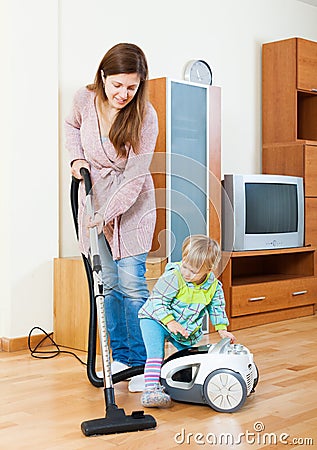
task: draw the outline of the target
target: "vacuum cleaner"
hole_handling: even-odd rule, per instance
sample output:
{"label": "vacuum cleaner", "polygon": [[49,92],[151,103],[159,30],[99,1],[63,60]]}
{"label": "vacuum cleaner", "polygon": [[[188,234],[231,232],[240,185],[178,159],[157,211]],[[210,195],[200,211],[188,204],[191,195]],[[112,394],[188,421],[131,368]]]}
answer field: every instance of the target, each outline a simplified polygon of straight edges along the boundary
{"label": "vacuum cleaner", "polygon": [[[104,301],[104,287],[102,279],[102,269],[98,246],[98,236],[96,227],[89,228],[90,246],[90,261],[83,255],[83,259],[88,279],[90,299],[90,313],[89,336],[88,354],[87,363],[87,374],[90,381],[97,387],[104,387],[105,408],[106,412],[105,417],[89,420],[82,422],[81,427],[82,432],[86,436],[109,434],[136,431],[155,428],[157,424],[155,418],[150,415],[145,415],[143,411],[133,411],[131,415],[127,415],[124,410],[116,405],[115,400],[114,388],[113,384],[144,372],[144,366],[130,368],[112,376],[111,371],[110,352],[108,344],[108,336],[106,324]],[[80,172],[83,178],[85,187],[87,212],[90,217],[94,217],[93,198],[93,191],[89,171],[85,168],[81,168]],[[78,189],[80,181],[73,178],[71,189],[71,202],[76,231],[78,238]],[[103,380],[98,377],[95,370],[96,356],[96,332],[97,318],[98,323],[103,372]]]}
{"label": "vacuum cleaner", "polygon": [[208,405],[216,411],[221,412],[235,412],[241,408],[250,394],[254,392],[259,379],[259,375],[257,367],[253,360],[253,355],[248,348],[240,344],[230,344],[230,338],[225,338],[214,344],[209,344],[178,351],[164,361],[161,371],[161,383],[173,400],[184,402],[203,404]]}

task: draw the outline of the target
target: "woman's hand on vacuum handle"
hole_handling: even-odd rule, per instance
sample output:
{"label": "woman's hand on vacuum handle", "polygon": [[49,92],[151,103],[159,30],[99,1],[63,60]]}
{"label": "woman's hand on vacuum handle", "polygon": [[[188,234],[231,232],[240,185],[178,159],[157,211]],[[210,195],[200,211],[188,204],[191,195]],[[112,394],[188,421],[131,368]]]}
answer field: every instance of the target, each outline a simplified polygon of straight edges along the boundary
{"label": "woman's hand on vacuum handle", "polygon": [[90,219],[89,223],[88,224],[88,228],[98,227],[97,228],[97,233],[100,235],[103,230],[104,222],[102,215],[98,212],[96,212],[93,219]]}
{"label": "woman's hand on vacuum handle", "polygon": [[71,166],[71,173],[73,177],[80,180],[82,179],[82,175],[80,173],[80,169],[84,167],[90,170],[90,167],[88,162],[84,159],[80,159],[73,161],[73,162]]}

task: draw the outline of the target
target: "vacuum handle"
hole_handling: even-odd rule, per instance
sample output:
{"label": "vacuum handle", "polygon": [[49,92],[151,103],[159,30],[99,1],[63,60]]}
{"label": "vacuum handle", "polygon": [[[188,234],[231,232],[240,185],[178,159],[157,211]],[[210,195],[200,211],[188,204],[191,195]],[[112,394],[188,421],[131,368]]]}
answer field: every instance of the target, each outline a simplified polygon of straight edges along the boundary
{"label": "vacuum handle", "polygon": [[[102,268],[100,255],[99,255],[97,227],[95,226],[89,229],[90,243],[90,251],[93,273],[93,284],[94,290],[98,324],[103,370],[105,394],[111,392],[113,396],[113,384],[111,371],[110,354],[108,343],[108,334],[106,324],[104,301],[104,287],[102,279]],[[93,194],[90,173],[87,168],[80,168],[80,173],[84,181],[86,196],[86,206],[88,214],[93,218],[94,212],[92,198]]]}
{"label": "vacuum handle", "polygon": [[[94,217],[93,196],[92,184],[89,170],[84,167],[80,167],[80,173],[83,178],[84,183],[85,187],[86,199],[86,210],[89,216],[92,218]],[[92,260],[93,270],[99,272],[101,271],[101,266],[99,253],[98,242],[98,236],[97,227],[95,226],[89,229],[90,243],[90,247],[91,256]]]}
{"label": "vacuum handle", "polygon": [[209,353],[217,354],[221,354],[225,353],[227,347],[230,343],[231,339],[229,338],[222,338],[215,346],[210,348],[208,352]]}
{"label": "vacuum handle", "polygon": [[82,175],[84,181],[86,194],[87,195],[89,194],[92,188],[91,178],[90,177],[90,173],[88,169],[84,167],[83,166],[80,170],[80,174]]}

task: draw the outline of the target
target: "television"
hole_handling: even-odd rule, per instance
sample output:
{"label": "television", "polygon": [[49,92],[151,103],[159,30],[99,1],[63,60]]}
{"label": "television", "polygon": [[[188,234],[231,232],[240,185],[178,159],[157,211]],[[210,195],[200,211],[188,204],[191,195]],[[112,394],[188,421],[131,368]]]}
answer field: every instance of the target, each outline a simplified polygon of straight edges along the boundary
{"label": "television", "polygon": [[304,243],[304,197],[303,178],[281,175],[259,174],[226,174],[223,179],[222,200],[222,248],[227,251],[241,251],[301,247]]}

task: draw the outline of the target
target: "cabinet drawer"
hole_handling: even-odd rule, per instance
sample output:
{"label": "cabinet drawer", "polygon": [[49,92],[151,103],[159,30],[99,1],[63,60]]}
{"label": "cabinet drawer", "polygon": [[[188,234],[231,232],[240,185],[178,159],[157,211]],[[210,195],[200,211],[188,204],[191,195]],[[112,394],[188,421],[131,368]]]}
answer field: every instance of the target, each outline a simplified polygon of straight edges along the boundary
{"label": "cabinet drawer", "polygon": [[317,89],[317,43],[315,42],[299,38],[297,40],[297,89],[310,90]]}
{"label": "cabinet drawer", "polygon": [[232,287],[231,296],[231,313],[232,317],[249,314],[252,314],[305,305],[317,302],[317,281],[315,277],[302,278],[289,280],[275,281],[268,283],[262,283],[239,286]]}
{"label": "cabinet drawer", "polygon": [[167,262],[167,258],[163,257],[148,257],[146,260],[146,270],[145,277],[148,279],[159,278],[162,274],[164,271]]}

